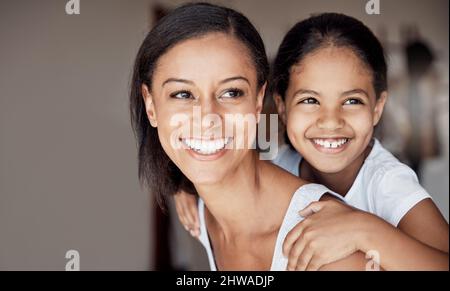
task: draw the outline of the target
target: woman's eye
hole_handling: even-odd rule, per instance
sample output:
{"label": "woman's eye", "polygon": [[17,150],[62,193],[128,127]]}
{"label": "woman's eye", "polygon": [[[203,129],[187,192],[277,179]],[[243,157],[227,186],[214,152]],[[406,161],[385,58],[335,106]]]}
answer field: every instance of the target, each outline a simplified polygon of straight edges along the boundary
{"label": "woman's eye", "polygon": [[356,105],[363,104],[363,102],[361,100],[353,98],[349,99],[344,102],[344,105]]}
{"label": "woman's eye", "polygon": [[175,92],[171,94],[170,95],[171,98],[182,99],[188,99],[193,98],[192,94],[190,92],[186,91],[177,91],[179,92]]}
{"label": "woman's eye", "polygon": [[319,104],[319,102],[317,101],[318,100],[312,97],[310,97],[305,99],[304,99],[299,102],[299,103],[304,104]]}
{"label": "woman's eye", "polygon": [[231,90],[227,90],[225,93],[221,95],[221,98],[236,98],[240,97],[245,93],[242,90],[238,89],[229,89]]}

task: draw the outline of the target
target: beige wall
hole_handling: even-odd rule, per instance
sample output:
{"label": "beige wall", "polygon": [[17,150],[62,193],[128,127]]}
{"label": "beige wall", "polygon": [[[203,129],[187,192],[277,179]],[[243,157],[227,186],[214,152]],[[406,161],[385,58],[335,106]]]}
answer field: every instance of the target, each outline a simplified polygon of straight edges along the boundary
{"label": "beige wall", "polygon": [[138,188],[134,138],[130,128],[127,107],[127,91],[133,58],[149,24],[149,2],[142,0],[81,1],[81,15],[65,15],[65,1],[57,0],[36,1],[35,0],[0,1],[0,168],[0,270],[64,270],[66,250],[73,249],[79,250],[82,270],[108,269],[145,270],[150,268],[150,249],[152,245],[150,230],[150,197]]}

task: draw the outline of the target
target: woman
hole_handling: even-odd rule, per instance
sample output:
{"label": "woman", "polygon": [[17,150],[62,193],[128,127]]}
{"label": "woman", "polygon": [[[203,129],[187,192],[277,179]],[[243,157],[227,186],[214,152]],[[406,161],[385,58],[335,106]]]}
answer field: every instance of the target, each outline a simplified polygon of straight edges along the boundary
{"label": "woman", "polygon": [[[263,42],[255,29],[242,14],[227,8],[202,3],[182,6],[163,18],[146,37],[137,55],[130,96],[132,123],[137,136],[139,148],[139,173],[141,180],[151,188],[160,201],[179,190],[196,191],[205,207],[201,219],[203,223],[204,235],[201,240],[208,252],[211,268],[215,270],[286,270],[287,260],[282,254],[281,245],[287,232],[302,219],[297,212],[327,192],[326,188],[317,184],[310,184],[267,162],[259,160],[256,150],[251,149],[256,133],[255,128],[262,106],[269,68]],[[363,253],[358,253],[326,266],[322,269],[362,269],[366,264]],[[209,118],[201,120],[196,117],[198,113]],[[244,117],[247,122],[243,125],[238,117]]]}

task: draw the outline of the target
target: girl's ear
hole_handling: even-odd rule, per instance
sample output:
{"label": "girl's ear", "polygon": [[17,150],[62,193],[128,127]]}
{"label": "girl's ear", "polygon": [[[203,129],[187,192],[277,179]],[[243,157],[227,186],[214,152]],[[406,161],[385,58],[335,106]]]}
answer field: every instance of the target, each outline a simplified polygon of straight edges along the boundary
{"label": "girl's ear", "polygon": [[143,84],[142,87],[142,94],[144,101],[146,109],[147,116],[152,127],[157,127],[156,111],[155,110],[153,101],[153,97],[151,94],[147,85]]}
{"label": "girl's ear", "polygon": [[383,91],[380,96],[376,102],[374,110],[373,122],[373,126],[376,126],[379,122],[381,118],[384,108],[385,105],[388,97],[388,93],[385,91]]}
{"label": "girl's ear", "polygon": [[286,126],[286,108],[285,103],[281,96],[279,94],[275,94],[274,97],[274,102],[275,102],[278,113],[284,125],[285,124]]}
{"label": "girl's ear", "polygon": [[257,100],[257,105],[256,109],[257,117],[257,123],[259,123],[260,119],[260,115],[262,111],[264,103],[264,99],[266,91],[267,81],[261,88],[259,92],[258,91]]}

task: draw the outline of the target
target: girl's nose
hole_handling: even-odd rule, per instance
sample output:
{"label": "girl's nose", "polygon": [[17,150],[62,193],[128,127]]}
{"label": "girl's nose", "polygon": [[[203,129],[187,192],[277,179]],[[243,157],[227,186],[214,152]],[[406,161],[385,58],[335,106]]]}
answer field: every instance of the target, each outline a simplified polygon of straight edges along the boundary
{"label": "girl's nose", "polygon": [[338,110],[335,110],[331,111],[323,111],[317,121],[317,126],[321,129],[333,131],[344,127],[345,123],[344,119],[341,116]]}

